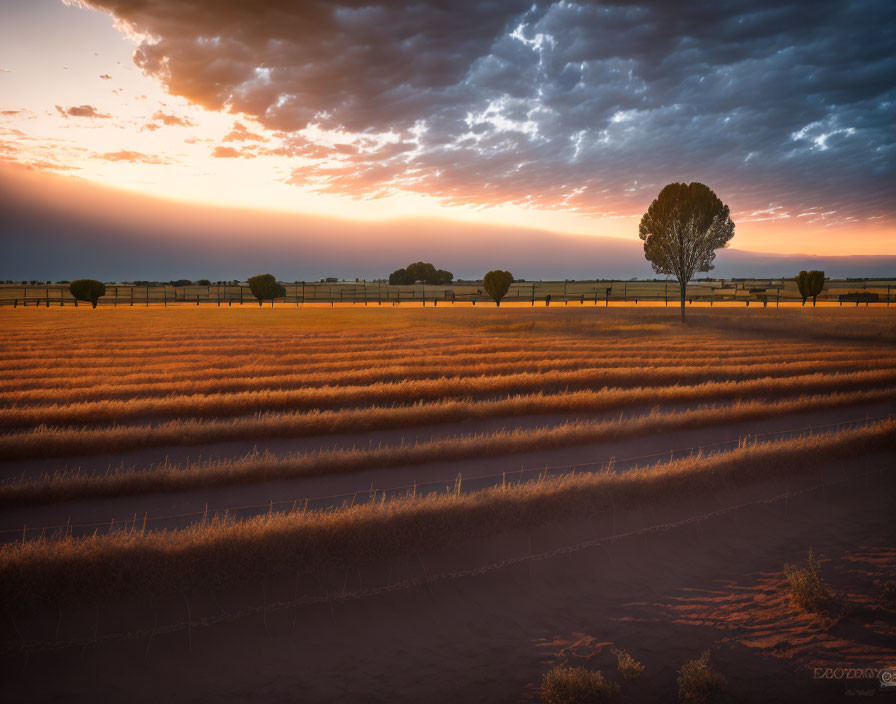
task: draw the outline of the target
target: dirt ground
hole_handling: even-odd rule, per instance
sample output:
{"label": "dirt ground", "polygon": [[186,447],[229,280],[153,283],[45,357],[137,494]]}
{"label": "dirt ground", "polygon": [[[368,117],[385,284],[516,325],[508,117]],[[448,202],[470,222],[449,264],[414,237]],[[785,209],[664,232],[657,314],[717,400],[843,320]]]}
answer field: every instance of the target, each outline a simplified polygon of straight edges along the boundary
{"label": "dirt ground", "polygon": [[[46,623],[4,624],[29,640],[56,632],[76,644],[66,649],[3,657],[4,698],[9,701],[363,701],[380,702],[537,701],[541,676],[556,663],[583,664],[619,681],[612,648],[624,648],[647,667],[641,679],[624,684],[618,702],[675,701],[677,668],[709,648],[713,665],[729,680],[725,702],[840,702],[859,695],[888,700],[876,681],[823,678],[827,669],[896,667],[896,611],[879,606],[882,581],[896,577],[896,524],[891,520],[896,484],[890,471],[896,456],[877,456],[843,463],[799,482],[765,484],[640,512],[598,516],[586,524],[553,526],[529,534],[515,533],[387,565],[363,566],[354,574],[298,576],[295,584],[265,584],[252,593],[184,596],[163,604],[142,604],[46,618]],[[822,574],[834,589],[844,591],[850,609],[841,620],[806,615],[791,604],[783,573],[785,563],[804,563],[810,548],[824,559]],[[537,558],[454,578],[439,576],[532,554]],[[197,624],[203,617],[238,612],[253,604],[258,611],[206,628]],[[355,598],[357,590],[398,583],[409,576],[417,580],[387,593]],[[290,606],[297,593],[333,596],[317,604]],[[115,633],[138,632],[154,625],[160,634],[102,642]],[[700,515],[706,518],[657,531],[636,531]],[[584,540],[598,543],[563,554],[543,556]],[[194,625],[163,634],[166,625],[185,621],[188,613]]]}

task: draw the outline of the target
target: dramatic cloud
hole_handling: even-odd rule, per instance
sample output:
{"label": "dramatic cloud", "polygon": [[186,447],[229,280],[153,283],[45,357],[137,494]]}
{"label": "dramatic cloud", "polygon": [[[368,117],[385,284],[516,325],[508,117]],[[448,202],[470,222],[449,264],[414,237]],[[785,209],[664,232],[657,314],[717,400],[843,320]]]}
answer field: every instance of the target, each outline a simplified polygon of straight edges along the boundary
{"label": "dramatic cloud", "polygon": [[245,126],[238,122],[234,124],[233,130],[224,137],[225,141],[255,141],[264,142],[268,141],[267,138],[259,134],[249,131]]}
{"label": "dramatic cloud", "polygon": [[107,119],[111,117],[111,115],[99,112],[95,107],[88,105],[75,106],[66,108],[56,105],[56,110],[64,117],[76,117],[99,118]]}
{"label": "dramatic cloud", "polygon": [[168,126],[177,126],[190,127],[196,124],[187,118],[182,117],[171,114],[167,114],[160,110],[155,112],[152,119],[159,121]]}
{"label": "dramatic cloud", "polygon": [[147,155],[139,152],[126,150],[120,150],[122,151],[106,153],[101,155],[95,155],[99,158],[107,161],[118,162],[142,163],[151,164],[161,164],[168,163],[166,160],[154,155]]}
{"label": "dramatic cloud", "polygon": [[255,154],[243,150],[239,150],[229,146],[216,146],[212,153],[212,156],[218,158],[252,158],[256,156]]}
{"label": "dramatic cloud", "polygon": [[212,110],[233,110],[284,136],[275,153],[301,158],[290,180],[322,191],[370,197],[397,192],[423,192],[453,202],[484,204],[514,203],[614,216],[638,213],[668,180],[701,180],[713,186],[742,219],[811,218],[821,213],[839,221],[894,214],[896,130],[894,119],[896,55],[891,51],[896,5],[888,0],[833,1],[738,0],[681,4],[658,0],[618,4],[559,2],[533,5],[530,0],[423,2],[410,5],[394,0],[222,3],[211,0],[88,0],[84,3],[112,12],[140,42],[134,61],[173,93]]}

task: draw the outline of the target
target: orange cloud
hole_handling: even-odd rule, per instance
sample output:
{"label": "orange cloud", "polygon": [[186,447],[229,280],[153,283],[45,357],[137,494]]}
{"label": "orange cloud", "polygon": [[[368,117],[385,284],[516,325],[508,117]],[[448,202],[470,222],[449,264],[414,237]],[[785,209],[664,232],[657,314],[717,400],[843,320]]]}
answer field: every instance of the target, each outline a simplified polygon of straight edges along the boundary
{"label": "orange cloud", "polygon": [[217,146],[212,153],[212,156],[218,158],[254,158],[256,154],[243,150],[238,150],[232,147],[226,146]]}
{"label": "orange cloud", "polygon": [[149,164],[160,164],[171,163],[154,155],[147,155],[140,152],[126,150],[122,150],[117,152],[110,152],[95,157],[109,161],[116,162],[144,163]]}
{"label": "orange cloud", "polygon": [[57,111],[64,117],[76,117],[99,118],[110,118],[112,115],[99,112],[94,106],[88,105],[75,106],[66,108],[56,105]]}
{"label": "orange cloud", "polygon": [[165,113],[160,110],[153,115],[153,120],[158,120],[169,126],[176,126],[191,127],[196,124],[187,118]]}

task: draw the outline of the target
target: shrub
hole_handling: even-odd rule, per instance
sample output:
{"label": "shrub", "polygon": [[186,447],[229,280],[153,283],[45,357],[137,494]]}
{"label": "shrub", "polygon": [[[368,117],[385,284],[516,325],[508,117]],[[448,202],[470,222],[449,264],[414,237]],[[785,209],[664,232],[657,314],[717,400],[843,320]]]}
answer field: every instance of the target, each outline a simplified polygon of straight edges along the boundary
{"label": "shrub", "polygon": [[106,291],[105,285],[101,282],[91,279],[80,279],[72,282],[69,286],[69,290],[73,297],[79,301],[90,302],[93,308],[97,308],[97,303],[99,298],[105,295]]}
{"label": "shrub", "polygon": [[684,702],[691,702],[695,704],[708,704],[716,699],[727,686],[727,679],[720,673],[712,669],[709,663],[709,650],[702,653],[699,657],[684,664],[679,671],[677,682],[679,690],[679,699]]}
{"label": "shrub", "polygon": [[542,700],[547,704],[585,704],[604,701],[619,693],[620,689],[619,685],[605,679],[600,671],[592,671],[580,666],[575,668],[565,665],[561,665],[554,668],[544,675],[542,680],[541,693]]}
{"label": "shrub", "polygon": [[896,607],[896,580],[886,580],[882,586],[880,598],[881,605],[891,608]]}
{"label": "shrub", "polygon": [[483,279],[483,285],[486,291],[495,301],[497,306],[500,306],[501,299],[505,296],[510,286],[513,282],[513,275],[508,271],[498,270],[494,270],[487,273]]}
{"label": "shrub", "polygon": [[640,677],[644,670],[644,665],[635,659],[626,651],[622,649],[615,649],[612,651],[617,657],[617,668],[620,675],[626,680],[634,680]]}
{"label": "shrub", "polygon": [[785,574],[789,583],[792,601],[803,610],[818,613],[824,613],[831,606],[832,598],[829,590],[819,573],[820,562],[814,558],[811,549],[808,558],[808,564],[804,567],[799,567],[789,564],[785,566]]}
{"label": "shrub", "polygon": [[814,307],[817,295],[820,294],[824,287],[824,271],[812,270],[814,271],[801,271],[795,279],[804,305],[808,297],[812,297]]}
{"label": "shrub", "polygon": [[399,269],[390,274],[388,282],[392,285],[411,285],[418,282],[433,285],[449,285],[453,280],[453,274],[445,270],[436,269],[433,264],[424,262],[417,262],[409,265],[405,268]]}
{"label": "shrub", "polygon": [[273,306],[273,299],[283,297],[286,295],[285,287],[277,282],[272,274],[263,274],[249,278],[249,286],[252,293],[258,300],[260,307],[263,299],[270,299]]}

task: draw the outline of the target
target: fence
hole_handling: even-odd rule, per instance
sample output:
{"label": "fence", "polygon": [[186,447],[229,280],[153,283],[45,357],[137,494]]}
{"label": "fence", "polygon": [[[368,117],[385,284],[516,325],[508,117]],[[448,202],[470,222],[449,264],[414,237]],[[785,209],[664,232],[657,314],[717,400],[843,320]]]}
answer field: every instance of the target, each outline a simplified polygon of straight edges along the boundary
{"label": "fence", "polygon": [[365,503],[423,496],[433,493],[458,493],[495,487],[508,483],[521,483],[578,472],[597,473],[632,467],[645,460],[680,459],[710,450],[715,452],[734,447],[763,438],[791,438],[820,431],[842,430],[864,426],[893,418],[892,414],[742,436],[737,439],[683,448],[676,448],[658,453],[618,459],[614,457],[603,460],[560,466],[539,466],[495,474],[464,477],[460,474],[452,478],[385,488],[378,488],[325,496],[296,498],[253,505],[206,508],[202,511],[150,517],[146,515],[93,523],[73,523],[0,530],[0,542],[25,542],[30,539],[59,540],[117,530],[155,530],[181,528],[193,525],[250,518],[263,515],[288,514],[298,511],[337,509]]}
{"label": "fence", "polygon": [[[313,304],[334,306],[338,304],[389,305],[412,303],[431,305],[493,303],[480,282],[460,282],[439,287],[425,284],[395,286],[382,282],[296,282],[284,284],[287,294],[276,301],[282,304]],[[654,303],[677,306],[680,301],[680,288],[675,281],[523,281],[512,284],[503,302],[534,305],[595,305]],[[98,300],[101,306],[198,305],[232,306],[237,305],[258,305],[247,284],[237,283],[203,286],[108,284],[105,296]],[[794,280],[775,279],[751,280],[707,280],[691,282],[686,288],[685,297],[689,304],[700,303],[711,306],[716,303],[773,306],[803,302]],[[828,280],[817,302],[843,305],[889,305],[896,300],[896,281],[866,280]],[[0,305],[16,307],[41,307],[78,305],[65,284],[1,284],[0,289]]]}

